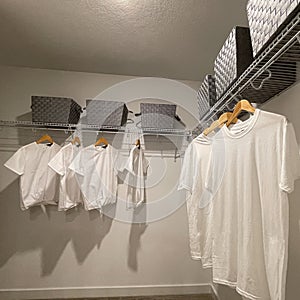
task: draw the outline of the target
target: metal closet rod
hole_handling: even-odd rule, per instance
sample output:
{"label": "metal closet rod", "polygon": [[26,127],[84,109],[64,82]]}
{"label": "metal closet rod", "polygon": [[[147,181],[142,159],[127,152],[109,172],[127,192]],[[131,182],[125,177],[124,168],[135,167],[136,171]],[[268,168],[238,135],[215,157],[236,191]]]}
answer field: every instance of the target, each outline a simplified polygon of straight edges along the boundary
{"label": "metal closet rod", "polygon": [[[144,149],[144,154],[146,158],[156,157],[167,158],[171,158],[175,160],[182,157],[184,153],[184,151],[182,151],[168,150],[170,152],[168,152],[165,150],[161,151],[145,150]],[[0,152],[14,152],[20,148],[20,146],[15,146],[7,145],[10,147],[6,147],[0,146]],[[128,156],[128,152],[130,151],[123,149],[119,150],[118,150],[121,155]]]}
{"label": "metal closet rod", "polygon": [[85,132],[105,133],[114,134],[130,134],[153,135],[159,135],[182,136],[192,136],[191,130],[171,129],[157,129],[149,128],[137,129],[131,130],[124,127],[104,126],[100,127],[96,125],[72,124],[43,123],[41,122],[19,121],[8,121],[0,120],[0,128],[7,128],[30,129],[33,131],[39,130],[50,131],[63,131],[66,133],[72,133],[76,131]]}

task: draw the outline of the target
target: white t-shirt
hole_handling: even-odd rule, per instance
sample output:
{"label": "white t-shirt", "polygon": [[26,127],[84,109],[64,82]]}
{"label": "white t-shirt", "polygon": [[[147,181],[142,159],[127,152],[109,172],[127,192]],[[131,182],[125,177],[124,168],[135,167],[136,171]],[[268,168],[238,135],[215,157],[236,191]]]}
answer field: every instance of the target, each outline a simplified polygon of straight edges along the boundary
{"label": "white t-shirt", "polygon": [[201,259],[203,267],[211,267],[211,249],[212,243],[210,225],[211,227],[211,207],[210,202],[207,206],[205,203],[201,203],[200,200],[205,188],[205,183],[207,176],[210,158],[211,148],[211,139],[202,134],[191,142],[185,152],[178,188],[187,190],[186,197],[189,230],[190,246],[190,251],[192,259],[198,260]]}
{"label": "white t-shirt", "polygon": [[233,125],[230,130],[225,126],[215,135],[212,146],[211,164],[209,180],[206,187],[212,192],[212,206],[213,224],[212,228],[213,242],[212,252],[213,256],[213,282],[234,286],[240,294],[249,299],[278,300],[283,300],[285,296],[285,286],[287,262],[289,212],[287,193],[292,192],[294,188],[294,180],[300,177],[300,164],[299,149],[297,144],[293,127],[283,116],[256,109],[254,115],[249,119],[241,124]]}
{"label": "white t-shirt", "polygon": [[98,209],[107,204],[115,203],[117,199],[117,195],[118,179],[117,174],[120,167],[120,160],[118,151],[109,144],[106,148],[99,146],[90,145],[80,151],[69,167],[72,170],[77,173],[77,178],[84,197],[85,207],[87,210]]}
{"label": "white t-shirt", "polygon": [[49,163],[49,165],[54,171],[60,175],[60,188],[58,208],[59,211],[67,210],[78,205],[83,202],[82,196],[79,185],[77,180],[77,176],[75,172],[69,169],[71,163],[78,153],[82,148],[78,146],[71,143],[68,143],[53,157]]}
{"label": "white t-shirt", "polygon": [[125,181],[127,185],[127,207],[130,208],[138,207],[142,203],[146,201],[146,187],[145,182],[147,174],[147,171],[149,164],[148,160],[144,157],[144,151],[141,147],[140,150],[136,145],[130,152],[130,154],[126,163],[125,168],[128,172]]}
{"label": "white t-shirt", "polygon": [[21,209],[24,210],[36,205],[45,205],[50,204],[57,205],[58,195],[57,196],[58,184],[58,176],[52,169],[47,166],[49,162],[61,148],[60,146],[54,143],[50,146],[34,142],[20,148],[4,165],[20,176],[20,181]]}

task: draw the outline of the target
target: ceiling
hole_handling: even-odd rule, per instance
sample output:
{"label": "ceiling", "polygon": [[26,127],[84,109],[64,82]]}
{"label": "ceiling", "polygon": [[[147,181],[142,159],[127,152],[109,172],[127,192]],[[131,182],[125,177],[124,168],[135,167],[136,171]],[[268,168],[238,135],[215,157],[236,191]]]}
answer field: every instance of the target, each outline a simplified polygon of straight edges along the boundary
{"label": "ceiling", "polygon": [[247,0],[67,0],[0,0],[0,38],[1,42],[0,59],[0,65],[24,66],[28,67],[141,76],[151,76],[187,80],[202,80],[205,75],[212,72],[214,59],[233,26],[238,25],[247,26],[246,10],[245,10]]}

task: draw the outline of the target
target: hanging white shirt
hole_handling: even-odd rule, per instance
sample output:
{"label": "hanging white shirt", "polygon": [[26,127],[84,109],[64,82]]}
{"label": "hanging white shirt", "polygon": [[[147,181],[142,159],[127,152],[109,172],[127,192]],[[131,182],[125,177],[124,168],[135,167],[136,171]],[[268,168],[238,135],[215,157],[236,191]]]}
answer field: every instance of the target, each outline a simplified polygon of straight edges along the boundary
{"label": "hanging white shirt", "polygon": [[130,154],[126,163],[125,168],[128,172],[125,181],[127,185],[127,207],[130,208],[138,207],[142,203],[146,202],[146,187],[145,180],[146,182],[147,171],[149,164],[148,160],[144,157],[144,151],[141,147],[140,150],[136,145],[130,152]]}
{"label": "hanging white shirt", "polygon": [[178,189],[186,189],[186,197],[188,220],[189,229],[190,251],[192,259],[199,260],[201,259],[203,267],[211,267],[212,262],[211,257],[211,250],[212,242],[210,225],[211,227],[211,207],[210,203],[206,204],[200,203],[201,197],[205,190],[205,181],[207,177],[211,151],[211,138],[210,138],[202,134],[191,142],[185,152],[179,182]]}
{"label": "hanging white shirt", "polygon": [[213,224],[212,228],[213,242],[213,281],[234,287],[243,296],[248,299],[279,300],[284,300],[288,249],[288,193],[294,190],[294,180],[300,177],[300,162],[299,151],[293,127],[283,116],[256,109],[254,115],[244,123],[233,125],[231,129],[225,126],[215,135],[212,146],[211,164],[208,188],[212,194],[212,202]]}
{"label": "hanging white shirt", "polygon": [[77,180],[77,176],[75,172],[69,169],[70,165],[82,147],[68,143],[53,157],[49,163],[49,167],[51,167],[54,171],[60,175],[60,188],[58,208],[59,211],[67,210],[76,206],[84,202],[83,200],[79,185]]}
{"label": "hanging white shirt", "polygon": [[58,197],[57,193],[58,187],[58,176],[51,168],[47,167],[49,162],[56,154],[62,148],[54,142],[50,147],[46,144],[38,144],[34,142],[20,148],[4,165],[5,166],[20,176],[21,209],[24,210],[36,205],[46,205],[48,204],[57,205]]}
{"label": "hanging white shirt", "polygon": [[80,151],[69,167],[72,170],[77,173],[77,177],[84,199],[86,210],[98,209],[107,204],[111,204],[116,202],[117,198],[118,177],[117,176],[120,165],[120,160],[118,151],[110,145],[105,148],[100,146],[90,145]]}

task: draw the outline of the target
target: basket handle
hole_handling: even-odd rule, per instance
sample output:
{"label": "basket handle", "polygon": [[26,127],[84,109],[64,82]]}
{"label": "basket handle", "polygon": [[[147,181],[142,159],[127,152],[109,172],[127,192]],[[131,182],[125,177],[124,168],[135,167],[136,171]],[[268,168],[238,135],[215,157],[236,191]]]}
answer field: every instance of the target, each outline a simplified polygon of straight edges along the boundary
{"label": "basket handle", "polygon": [[176,120],[180,122],[181,120],[181,119],[176,113],[175,116],[174,116]]}

